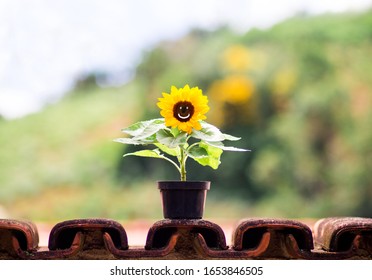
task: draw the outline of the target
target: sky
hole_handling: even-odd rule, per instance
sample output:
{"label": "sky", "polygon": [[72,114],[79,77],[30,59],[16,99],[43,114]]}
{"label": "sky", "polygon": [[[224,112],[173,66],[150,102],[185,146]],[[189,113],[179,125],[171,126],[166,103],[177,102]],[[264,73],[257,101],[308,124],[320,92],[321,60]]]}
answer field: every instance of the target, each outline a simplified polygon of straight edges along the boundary
{"label": "sky", "polygon": [[260,0],[84,0],[0,0],[0,115],[9,119],[22,117],[30,113],[37,112],[47,104],[58,101],[65,93],[72,89],[77,79],[83,75],[98,71],[111,74],[113,84],[129,80],[144,51],[163,40],[174,40],[183,36],[192,28],[196,27],[212,30],[226,23],[238,32],[245,32],[251,28],[267,28],[297,13],[319,14],[327,12],[342,12],[348,10],[361,10],[372,7],[372,0],[282,0],[278,1]]}

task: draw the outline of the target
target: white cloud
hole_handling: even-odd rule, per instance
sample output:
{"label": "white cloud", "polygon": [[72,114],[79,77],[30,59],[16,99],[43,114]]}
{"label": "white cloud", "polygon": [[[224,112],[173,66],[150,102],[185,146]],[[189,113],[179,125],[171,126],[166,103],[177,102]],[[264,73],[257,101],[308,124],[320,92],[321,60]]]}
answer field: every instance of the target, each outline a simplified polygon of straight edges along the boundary
{"label": "white cloud", "polygon": [[31,94],[18,90],[12,89],[8,89],[2,88],[0,96],[0,111],[2,115],[8,118],[18,118],[24,116],[25,112],[30,113],[37,112],[42,108],[43,104],[36,98]]}

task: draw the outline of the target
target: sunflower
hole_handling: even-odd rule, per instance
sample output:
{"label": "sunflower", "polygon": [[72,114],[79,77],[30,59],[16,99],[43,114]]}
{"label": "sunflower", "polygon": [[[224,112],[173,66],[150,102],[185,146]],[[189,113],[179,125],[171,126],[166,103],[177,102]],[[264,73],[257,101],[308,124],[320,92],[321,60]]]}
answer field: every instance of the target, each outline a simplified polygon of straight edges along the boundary
{"label": "sunflower", "polygon": [[163,97],[158,99],[159,101],[157,104],[161,110],[160,114],[164,117],[166,126],[174,128],[178,127],[179,130],[192,134],[192,129],[200,130],[201,128],[200,120],[206,119],[205,114],[209,111],[208,102],[208,98],[202,94],[202,90],[197,87],[190,88],[188,84],[183,87],[178,89],[174,86],[171,87],[171,93],[162,93]]}

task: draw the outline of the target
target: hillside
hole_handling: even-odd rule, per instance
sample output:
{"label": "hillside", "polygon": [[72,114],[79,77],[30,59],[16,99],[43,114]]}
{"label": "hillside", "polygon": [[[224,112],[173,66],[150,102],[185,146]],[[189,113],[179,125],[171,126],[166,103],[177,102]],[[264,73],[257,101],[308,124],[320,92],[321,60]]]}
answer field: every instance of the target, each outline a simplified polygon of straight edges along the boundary
{"label": "hillside", "polygon": [[121,135],[120,129],[139,119],[158,116],[156,100],[173,85],[180,87],[187,83],[202,88],[209,98],[211,108],[207,120],[227,132],[244,138],[238,145],[253,151],[247,155],[227,153],[222,155],[222,164],[219,170],[203,169],[190,162],[189,171],[192,179],[212,181],[206,215],[210,217],[243,217],[249,215],[263,216],[312,217],[343,215],[372,216],[371,198],[372,138],[372,78],[372,64],[369,58],[372,51],[372,10],[359,14],[324,15],[316,17],[299,16],[279,24],[268,30],[252,30],[244,34],[237,34],[225,27],[212,32],[196,30],[177,41],[163,42],[145,54],[137,69],[135,79],[128,84],[118,88],[80,87],[56,104],[47,106],[42,112],[12,121],[0,120],[0,203],[12,216],[40,220],[53,220],[95,216],[120,219],[159,218],[161,214],[156,180],[174,178],[167,165],[155,160],[121,159],[125,147],[110,140]]}

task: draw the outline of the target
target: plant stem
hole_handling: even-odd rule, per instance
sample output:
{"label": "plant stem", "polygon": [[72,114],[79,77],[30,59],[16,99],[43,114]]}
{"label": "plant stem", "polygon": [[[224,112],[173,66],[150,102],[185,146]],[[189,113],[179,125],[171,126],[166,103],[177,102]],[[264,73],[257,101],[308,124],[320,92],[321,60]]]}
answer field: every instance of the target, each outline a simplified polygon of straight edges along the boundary
{"label": "plant stem", "polygon": [[186,181],[186,162],[187,156],[184,149],[183,148],[182,146],[181,148],[181,153],[179,161],[180,165],[180,169],[181,181]]}

